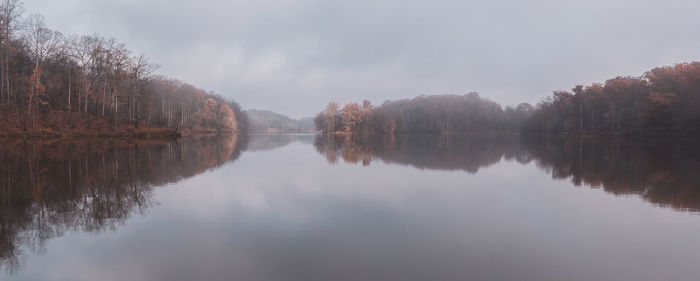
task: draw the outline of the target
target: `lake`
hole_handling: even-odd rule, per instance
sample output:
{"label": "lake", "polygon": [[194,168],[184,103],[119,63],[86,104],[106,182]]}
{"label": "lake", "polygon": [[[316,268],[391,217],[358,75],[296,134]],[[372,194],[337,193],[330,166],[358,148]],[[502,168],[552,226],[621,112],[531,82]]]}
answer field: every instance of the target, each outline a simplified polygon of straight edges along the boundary
{"label": "lake", "polygon": [[662,139],[643,141],[632,139],[481,136],[428,136],[366,137],[298,135],[254,135],[246,137],[200,137],[166,141],[89,140],[71,141],[0,141],[0,280],[445,280],[699,280],[700,270],[700,146],[695,141]]}

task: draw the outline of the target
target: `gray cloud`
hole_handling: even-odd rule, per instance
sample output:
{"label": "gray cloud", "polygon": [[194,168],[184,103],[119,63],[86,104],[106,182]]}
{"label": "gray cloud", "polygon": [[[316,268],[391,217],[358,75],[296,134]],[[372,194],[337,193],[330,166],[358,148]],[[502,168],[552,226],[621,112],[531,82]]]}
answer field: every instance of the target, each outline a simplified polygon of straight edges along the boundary
{"label": "gray cloud", "polygon": [[368,99],[375,102],[424,94],[478,92],[501,103],[535,102],[555,89],[568,89],[575,84],[599,82],[617,75],[639,75],[652,67],[686,61],[700,60],[700,37],[694,35],[700,24],[700,2],[676,0],[662,2],[649,0],[535,1],[387,1],[278,0],[264,1],[68,0],[64,1],[36,0],[24,3],[28,12],[44,14],[50,26],[65,33],[85,34],[98,33],[124,41],[133,51],[145,53],[162,67],[158,72],[237,99],[245,108],[269,109],[297,117],[313,115],[329,101],[347,102]]}

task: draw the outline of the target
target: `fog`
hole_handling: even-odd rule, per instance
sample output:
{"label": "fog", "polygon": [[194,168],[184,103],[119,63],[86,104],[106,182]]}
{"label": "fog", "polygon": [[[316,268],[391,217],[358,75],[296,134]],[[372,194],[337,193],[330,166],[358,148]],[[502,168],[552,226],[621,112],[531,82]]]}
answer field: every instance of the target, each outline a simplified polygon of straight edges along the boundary
{"label": "fog", "polygon": [[557,89],[568,89],[577,84],[589,84],[620,75],[639,75],[653,67],[700,59],[700,37],[694,35],[700,23],[700,1],[624,1],[620,0],[566,1],[358,1],[282,0],[260,1],[70,0],[64,1],[34,0],[25,2],[27,12],[44,14],[50,27],[66,34],[88,34],[97,33],[123,41],[135,52],[143,53],[162,66],[157,73],[180,79],[236,100],[245,108],[268,109],[295,117],[311,116],[322,109],[328,101],[348,102],[368,99],[376,104],[388,100],[427,94],[460,94],[475,91],[502,104],[533,103]]}

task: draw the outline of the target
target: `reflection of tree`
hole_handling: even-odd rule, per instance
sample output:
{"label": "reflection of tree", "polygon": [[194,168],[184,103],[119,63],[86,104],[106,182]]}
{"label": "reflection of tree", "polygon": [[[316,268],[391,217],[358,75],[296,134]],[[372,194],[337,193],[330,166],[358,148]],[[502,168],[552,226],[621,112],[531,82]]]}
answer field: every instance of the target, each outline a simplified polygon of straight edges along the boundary
{"label": "reflection of tree", "polygon": [[19,267],[20,246],[41,250],[47,239],[60,236],[67,231],[74,230],[93,232],[114,229],[135,213],[142,214],[152,203],[151,192],[153,187],[176,182],[235,159],[240,155],[240,145],[237,136],[193,137],[170,142],[162,141],[93,140],[67,141],[4,141],[0,148],[0,262],[11,272]]}
{"label": "reflection of tree", "polygon": [[366,136],[344,135],[328,135],[317,137],[315,144],[317,150],[325,156],[333,164],[340,156],[345,162],[354,163],[361,162],[365,165],[369,165],[372,159],[376,158],[388,163],[394,163],[413,166],[422,169],[459,170],[475,173],[482,167],[488,166],[499,162],[501,158],[514,159],[522,163],[530,162],[530,156],[521,148],[517,137],[507,136],[450,136],[432,135],[388,136],[374,135]]}
{"label": "reflection of tree", "polygon": [[652,140],[648,141],[588,138],[523,138],[523,145],[537,160],[538,166],[551,173],[554,178],[570,178],[574,184],[601,187],[608,192],[618,195],[627,194],[637,194],[652,203],[681,210],[700,211],[700,160],[700,147],[697,142],[685,140]]}
{"label": "reflection of tree", "polygon": [[635,194],[652,203],[681,210],[700,211],[700,145],[695,141],[663,140],[644,141],[603,138],[565,138],[445,136],[426,135],[385,137],[375,136],[359,137],[347,135],[318,136],[315,143],[317,150],[333,164],[341,157],[345,162],[369,165],[372,159],[379,159],[385,162],[408,165],[423,169],[460,170],[475,173],[481,168],[498,162],[502,159],[514,159],[520,163],[528,163],[534,159],[539,167],[549,173],[556,179],[570,179],[576,185],[602,187],[608,192],[618,195]]}

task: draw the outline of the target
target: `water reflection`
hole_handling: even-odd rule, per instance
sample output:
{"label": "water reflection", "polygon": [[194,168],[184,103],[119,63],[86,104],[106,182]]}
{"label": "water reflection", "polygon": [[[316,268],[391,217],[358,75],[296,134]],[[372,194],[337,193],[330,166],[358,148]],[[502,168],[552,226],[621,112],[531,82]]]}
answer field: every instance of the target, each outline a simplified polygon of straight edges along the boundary
{"label": "water reflection", "polygon": [[[2,142],[0,148],[0,261],[15,274],[0,275],[0,279],[36,280],[53,279],[92,280],[520,280],[636,280],[653,279],[696,280],[700,249],[693,234],[700,231],[697,217],[673,210],[700,211],[700,151],[694,142],[661,140],[649,142],[587,138],[532,138],[488,136],[408,136],[387,138],[371,137],[288,135],[259,135],[244,139],[233,137],[188,138],[172,142],[144,141]],[[605,192],[575,186],[601,187]],[[646,202],[668,207],[657,209]]]}
{"label": "water reflection", "polygon": [[433,135],[389,136],[369,136],[359,137],[347,135],[336,135],[332,136],[318,136],[314,144],[317,150],[325,156],[329,163],[335,163],[340,158],[349,163],[361,163],[368,167],[373,159],[378,159],[385,162],[411,166],[422,169],[453,170],[462,170],[474,174],[481,168],[498,163],[502,158],[515,160],[522,164],[530,163],[532,156],[522,148],[517,137],[491,136],[447,136]]}
{"label": "water reflection", "polygon": [[236,159],[240,155],[241,147],[237,136],[185,138],[177,141],[135,141],[113,140],[49,141],[3,141],[0,146],[0,260],[6,269],[12,271],[18,269],[21,255],[21,245],[41,252],[47,239],[62,236],[66,231],[75,230],[86,232],[96,232],[115,229],[134,213],[143,214],[153,202],[151,195],[152,188],[181,180]]}
{"label": "water reflection", "polygon": [[628,139],[596,138],[479,136],[448,136],[420,135],[392,137],[358,137],[346,135],[318,136],[314,144],[318,152],[324,155],[329,163],[335,163],[341,159],[347,163],[361,163],[366,167],[375,159],[385,162],[412,166],[420,169],[461,170],[476,174],[480,168],[487,167],[503,160],[513,160],[521,164],[527,164],[534,159],[539,167],[550,174],[555,179],[569,179],[577,186],[601,187],[608,192],[618,195],[638,195],[655,204],[688,211],[700,211],[700,145],[697,141],[684,139],[656,139],[645,141]]}
{"label": "water reflection", "polygon": [[267,151],[276,149],[297,142],[308,144],[313,144],[315,135],[309,134],[260,134],[258,135],[254,135],[248,136],[249,141],[246,144],[245,151]]}
{"label": "water reflection", "polygon": [[533,154],[537,161],[537,165],[551,174],[554,179],[569,179],[578,186],[602,187],[605,191],[618,195],[635,194],[650,202],[659,205],[687,211],[700,211],[700,149],[700,143],[694,140],[682,139],[655,139],[644,141],[632,139],[588,138],[522,138],[522,146]]}

